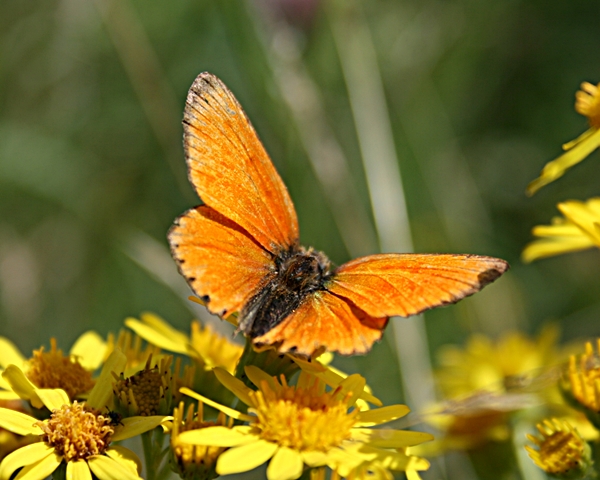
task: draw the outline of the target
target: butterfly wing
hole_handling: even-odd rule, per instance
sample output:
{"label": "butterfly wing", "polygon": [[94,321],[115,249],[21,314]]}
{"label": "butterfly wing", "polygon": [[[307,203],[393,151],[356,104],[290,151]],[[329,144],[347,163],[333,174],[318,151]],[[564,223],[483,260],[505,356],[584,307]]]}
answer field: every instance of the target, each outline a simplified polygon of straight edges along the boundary
{"label": "butterfly wing", "polygon": [[300,354],[309,355],[321,347],[347,355],[359,353],[365,353],[369,351],[374,342],[380,339],[387,322],[387,318],[374,318],[340,298],[326,291],[319,291],[305,299],[303,303],[280,323],[263,335],[255,338],[253,343],[270,345],[279,344],[278,349],[281,352],[293,351]]}
{"label": "butterfly wing", "polygon": [[456,302],[465,297],[475,293],[504,273],[509,267],[505,261],[492,257],[473,255],[439,254],[379,254],[356,259],[340,266],[327,286],[328,291],[343,298],[373,317],[404,316],[414,315],[435,307]]}
{"label": "butterfly wing", "polygon": [[232,313],[239,311],[252,295],[266,284],[274,275],[272,271],[273,265],[271,254],[258,245],[242,228],[208,206],[200,206],[188,211],[178,218],[168,235],[173,257],[177,261],[180,271],[195,292],[206,300],[209,310],[225,318]]}
{"label": "butterfly wing", "polygon": [[297,216],[289,194],[245,113],[235,97],[217,77],[205,72],[196,78],[188,93],[184,114],[184,147],[190,180],[203,202],[241,227],[264,248],[274,254],[297,243],[299,235]]}

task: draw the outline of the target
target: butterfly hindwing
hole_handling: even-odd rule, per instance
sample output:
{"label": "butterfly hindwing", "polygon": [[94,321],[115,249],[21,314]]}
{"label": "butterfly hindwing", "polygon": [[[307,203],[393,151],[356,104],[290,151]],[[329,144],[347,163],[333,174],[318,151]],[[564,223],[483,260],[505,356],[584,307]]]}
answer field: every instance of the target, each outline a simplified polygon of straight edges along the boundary
{"label": "butterfly hindwing", "polygon": [[245,113],[235,97],[217,77],[208,73],[202,73],[195,80],[189,91],[184,112],[184,148],[187,161],[189,178],[203,202],[247,231],[258,243],[274,254],[296,243],[299,235],[297,217],[289,194]]}
{"label": "butterfly hindwing", "polygon": [[277,344],[280,352],[292,351],[299,354],[310,355],[321,347],[325,347],[329,351],[336,351],[345,355],[364,353],[369,351],[374,342],[380,339],[387,322],[387,318],[377,318],[371,317],[342,299],[326,291],[320,291],[307,298],[294,312],[289,315],[280,323],[262,336],[254,338],[254,344]]}

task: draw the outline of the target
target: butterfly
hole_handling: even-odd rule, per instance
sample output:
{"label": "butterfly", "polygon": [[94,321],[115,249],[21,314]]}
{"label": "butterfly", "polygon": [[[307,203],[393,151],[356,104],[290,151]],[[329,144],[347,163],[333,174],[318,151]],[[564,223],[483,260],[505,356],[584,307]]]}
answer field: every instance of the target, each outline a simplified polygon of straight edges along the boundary
{"label": "butterfly", "polygon": [[168,234],[172,255],[191,288],[205,303],[210,312],[225,318],[238,311],[238,328],[257,345],[276,345],[279,351],[310,355],[321,348],[347,355],[367,352],[381,336],[390,316],[410,316],[438,306],[454,303],[476,292],[508,270],[508,264],[500,259],[484,256],[461,254],[380,254],[358,258],[335,268],[323,253],[300,245],[298,220],[291,198],[247,116],[233,94],[216,76],[205,72],[197,77],[189,90],[184,111],[184,148],[190,181],[204,204],[187,211],[177,219]]}

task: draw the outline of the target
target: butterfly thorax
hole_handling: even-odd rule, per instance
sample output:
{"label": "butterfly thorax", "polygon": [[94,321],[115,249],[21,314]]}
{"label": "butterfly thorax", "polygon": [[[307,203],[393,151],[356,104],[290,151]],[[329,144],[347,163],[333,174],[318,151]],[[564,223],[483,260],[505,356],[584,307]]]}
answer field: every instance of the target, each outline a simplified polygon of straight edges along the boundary
{"label": "butterfly thorax", "polygon": [[256,337],[262,335],[274,327],[300,306],[303,301],[311,294],[319,290],[324,290],[326,282],[332,277],[330,260],[321,252],[299,246],[294,246],[282,252],[274,258],[274,264],[272,278],[250,300],[245,306],[241,313],[239,327],[243,332],[251,337]]}

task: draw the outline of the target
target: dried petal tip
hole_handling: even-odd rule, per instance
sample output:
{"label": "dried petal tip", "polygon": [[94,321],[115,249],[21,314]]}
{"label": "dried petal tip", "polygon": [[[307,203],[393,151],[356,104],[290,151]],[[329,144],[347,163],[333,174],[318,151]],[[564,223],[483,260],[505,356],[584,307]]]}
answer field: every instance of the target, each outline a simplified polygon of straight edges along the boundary
{"label": "dried petal tip", "polygon": [[541,436],[527,435],[528,439],[535,444],[537,448],[528,445],[524,446],[530,457],[536,465],[549,474],[558,478],[567,479],[577,479],[585,477],[592,464],[590,447],[570,424],[555,418],[545,420],[536,426]]}

